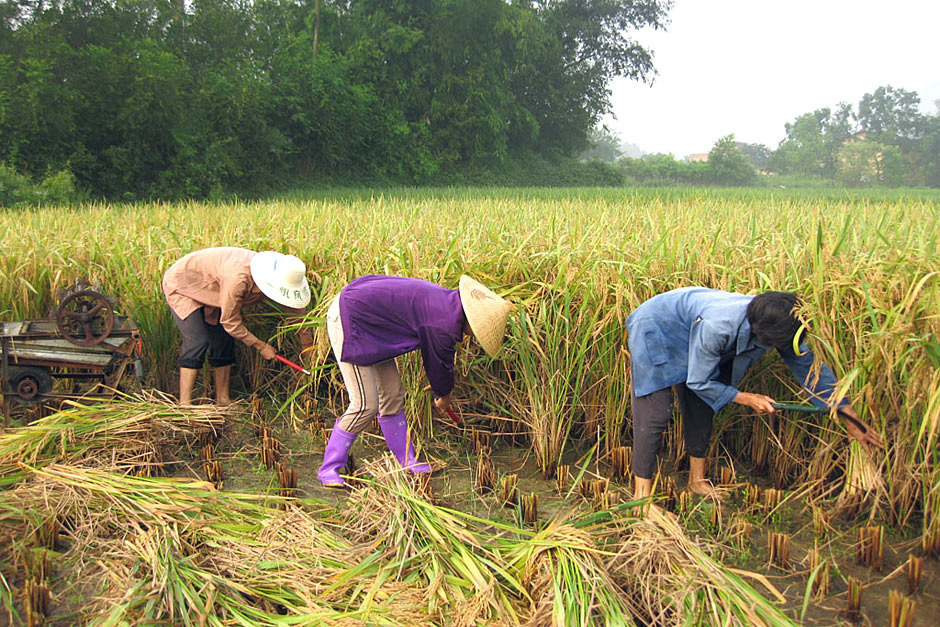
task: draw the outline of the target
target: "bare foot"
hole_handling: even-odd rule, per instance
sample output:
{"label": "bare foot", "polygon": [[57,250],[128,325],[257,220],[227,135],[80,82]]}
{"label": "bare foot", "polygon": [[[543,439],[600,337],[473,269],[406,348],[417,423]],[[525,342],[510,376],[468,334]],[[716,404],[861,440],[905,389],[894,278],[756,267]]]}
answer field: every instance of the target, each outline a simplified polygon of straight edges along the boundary
{"label": "bare foot", "polygon": [[689,484],[689,488],[692,492],[717,500],[724,500],[724,495],[717,490],[710,481],[706,479],[694,481]]}
{"label": "bare foot", "polygon": [[217,399],[215,405],[220,408],[225,408],[231,405],[233,401],[229,398],[224,398],[226,399]]}

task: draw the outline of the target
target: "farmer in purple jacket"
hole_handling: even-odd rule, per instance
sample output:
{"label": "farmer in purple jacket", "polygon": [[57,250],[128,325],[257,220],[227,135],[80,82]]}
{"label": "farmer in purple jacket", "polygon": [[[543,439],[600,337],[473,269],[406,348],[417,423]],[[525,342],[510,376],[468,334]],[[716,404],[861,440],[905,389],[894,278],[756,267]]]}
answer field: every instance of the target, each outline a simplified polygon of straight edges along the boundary
{"label": "farmer in purple jacket", "polygon": [[449,409],[454,382],[454,359],[457,345],[465,333],[472,333],[490,357],[496,355],[502,342],[511,305],[478,282],[466,275],[460,277],[458,290],[447,289],[426,281],[403,277],[370,275],[358,278],[348,284],[334,300],[327,314],[327,330],[350,400],[347,410],[335,422],[317,477],[325,487],[343,487],[344,481],[338,471],[346,464],[351,444],[376,415],[387,445],[403,468],[415,473],[430,472],[430,465],[417,461],[404,412],[404,392],[395,357],[420,349],[426,374],[435,397],[434,404],[442,411]]}
{"label": "farmer in purple jacket", "polygon": [[[825,363],[819,364],[818,377],[810,376],[815,357],[805,344],[800,344],[796,353],[792,344],[802,324],[793,313],[798,301],[794,294],[773,291],[751,296],[698,287],[686,287],[660,294],[641,304],[626,320],[633,378],[633,469],[635,476],[635,498],[650,496],[662,434],[672,418],[673,391],[678,402],[683,421],[684,438],[690,458],[689,488],[695,492],[715,497],[717,493],[705,477],[705,459],[715,414],[731,402],[749,407],[759,414],[775,413],[774,400],[766,395],[741,391],[736,388],[749,367],[756,363],[768,349],[776,348],[812,402],[821,408],[832,404],[836,378]],[[847,434],[863,444],[883,448],[881,436],[861,420],[846,400],[842,399],[839,410],[845,421]]]}

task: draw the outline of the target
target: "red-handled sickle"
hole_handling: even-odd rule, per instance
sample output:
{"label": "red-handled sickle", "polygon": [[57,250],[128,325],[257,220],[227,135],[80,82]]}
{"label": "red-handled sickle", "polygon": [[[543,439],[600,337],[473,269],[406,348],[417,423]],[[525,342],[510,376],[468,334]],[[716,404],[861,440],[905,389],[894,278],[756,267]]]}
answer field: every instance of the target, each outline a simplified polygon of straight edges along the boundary
{"label": "red-handled sickle", "polygon": [[310,371],[293,362],[286,358],[278,354],[275,354],[275,358],[279,361],[292,368],[309,376],[313,374]]}
{"label": "red-handled sickle", "polygon": [[446,408],[446,412],[451,419],[453,420],[456,425],[461,426],[462,422],[461,420],[451,407]]}

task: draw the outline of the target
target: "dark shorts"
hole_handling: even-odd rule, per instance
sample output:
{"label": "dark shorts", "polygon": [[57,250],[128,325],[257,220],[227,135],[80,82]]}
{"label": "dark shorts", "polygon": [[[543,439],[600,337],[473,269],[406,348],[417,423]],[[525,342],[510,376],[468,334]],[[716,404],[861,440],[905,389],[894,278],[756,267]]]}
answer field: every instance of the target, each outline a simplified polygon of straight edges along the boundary
{"label": "dark shorts", "polygon": [[220,324],[207,324],[204,319],[204,311],[201,307],[182,320],[176,313],[171,310],[174,319],[180,331],[182,338],[177,365],[182,368],[201,369],[208,352],[210,366],[215,367],[227,366],[235,363],[235,341]]}

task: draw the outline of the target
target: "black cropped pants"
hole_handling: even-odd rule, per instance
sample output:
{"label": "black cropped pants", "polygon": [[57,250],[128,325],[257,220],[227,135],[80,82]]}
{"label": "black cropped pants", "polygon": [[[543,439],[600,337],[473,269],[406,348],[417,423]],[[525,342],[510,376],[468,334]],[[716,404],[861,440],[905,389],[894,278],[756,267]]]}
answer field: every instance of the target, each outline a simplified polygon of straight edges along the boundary
{"label": "black cropped pants", "polygon": [[236,360],[234,338],[226,332],[220,324],[209,324],[205,322],[203,308],[200,307],[184,319],[180,318],[170,309],[174,319],[180,331],[182,338],[179,357],[177,361],[178,366],[182,368],[201,369],[208,353],[209,363],[213,368],[226,366],[234,364]]}
{"label": "black cropped pants", "polygon": [[[670,388],[665,388],[642,397],[632,396],[633,430],[634,435],[632,468],[635,476],[650,480],[655,472],[657,456],[661,446],[662,434],[668,427],[673,417],[673,393],[678,401],[680,413],[682,417],[683,433],[687,453],[693,457],[705,457],[711,436],[715,411],[683,382]],[[720,365],[718,380],[726,384],[730,384],[731,374],[731,363],[727,362]]]}

